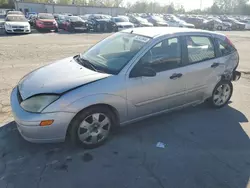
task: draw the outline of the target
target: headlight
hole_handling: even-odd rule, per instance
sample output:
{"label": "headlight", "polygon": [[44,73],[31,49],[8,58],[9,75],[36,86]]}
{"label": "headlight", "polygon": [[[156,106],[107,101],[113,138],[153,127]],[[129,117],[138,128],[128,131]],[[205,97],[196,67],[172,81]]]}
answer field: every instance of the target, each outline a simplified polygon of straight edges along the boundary
{"label": "headlight", "polygon": [[5,25],[7,28],[11,28],[11,25],[6,23]]}
{"label": "headlight", "polygon": [[31,112],[40,112],[44,109],[49,105],[58,99],[60,97],[57,95],[37,95],[21,102],[21,107],[25,110]]}

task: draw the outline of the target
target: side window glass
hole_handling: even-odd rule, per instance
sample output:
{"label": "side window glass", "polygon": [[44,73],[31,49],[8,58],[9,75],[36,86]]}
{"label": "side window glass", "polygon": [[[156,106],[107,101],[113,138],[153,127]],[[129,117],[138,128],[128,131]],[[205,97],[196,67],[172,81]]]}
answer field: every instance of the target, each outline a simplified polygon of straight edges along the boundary
{"label": "side window glass", "polygon": [[218,40],[219,48],[219,50],[222,56],[225,56],[233,52],[234,51],[235,51],[234,47],[232,46],[227,42],[222,40]]}
{"label": "side window glass", "polygon": [[210,38],[201,36],[187,36],[186,39],[188,54],[188,59],[190,64],[199,62],[215,58],[215,53],[213,44]]}
{"label": "side window glass", "polygon": [[142,57],[140,61],[143,65],[144,66],[148,66],[155,70],[156,72],[160,72],[176,68],[180,66],[181,60],[181,48],[180,41],[176,38],[170,38],[172,39],[167,39],[157,44],[151,49]]}

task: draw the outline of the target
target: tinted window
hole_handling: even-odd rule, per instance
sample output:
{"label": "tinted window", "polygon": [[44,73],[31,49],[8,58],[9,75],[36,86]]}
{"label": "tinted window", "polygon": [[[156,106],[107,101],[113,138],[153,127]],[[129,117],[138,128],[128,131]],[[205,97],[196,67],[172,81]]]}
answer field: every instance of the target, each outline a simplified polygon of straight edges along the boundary
{"label": "tinted window", "polygon": [[228,55],[229,54],[235,51],[235,48],[226,41],[225,41],[218,39],[219,49],[220,52],[222,56]]}
{"label": "tinted window", "polygon": [[180,41],[176,38],[170,38],[172,39],[167,39],[157,44],[150,50],[144,55],[140,61],[140,63],[144,64],[145,66],[149,66],[155,70],[156,72],[160,72],[176,68],[180,66],[181,60],[181,48]]}
{"label": "tinted window", "polygon": [[194,63],[203,61],[215,58],[215,53],[213,44],[210,38],[201,36],[187,36],[186,39],[187,44],[188,56],[189,63]]}
{"label": "tinted window", "polygon": [[41,19],[54,19],[54,16],[51,14],[38,14],[38,18]]}
{"label": "tinted window", "polygon": [[20,15],[21,16],[13,15],[8,15],[6,19],[6,21],[11,22],[26,22],[27,20],[25,17]]}

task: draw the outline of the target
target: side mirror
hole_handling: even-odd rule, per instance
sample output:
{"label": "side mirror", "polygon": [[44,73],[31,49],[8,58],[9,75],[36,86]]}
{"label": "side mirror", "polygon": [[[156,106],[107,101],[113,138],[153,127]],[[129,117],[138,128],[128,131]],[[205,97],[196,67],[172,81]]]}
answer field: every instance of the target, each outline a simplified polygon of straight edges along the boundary
{"label": "side mirror", "polygon": [[156,71],[153,69],[149,67],[140,67],[133,69],[130,74],[130,77],[143,77],[141,76],[146,77],[152,77],[156,76]]}

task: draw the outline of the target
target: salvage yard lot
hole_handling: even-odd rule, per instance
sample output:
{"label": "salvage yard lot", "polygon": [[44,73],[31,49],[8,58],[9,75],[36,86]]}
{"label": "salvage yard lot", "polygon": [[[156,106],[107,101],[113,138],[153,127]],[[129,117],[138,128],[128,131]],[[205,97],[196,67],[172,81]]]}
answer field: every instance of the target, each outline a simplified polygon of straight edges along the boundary
{"label": "salvage yard lot", "polygon": [[[250,32],[230,32],[224,32],[236,46],[240,54],[240,64],[238,69],[244,73],[239,81],[234,84],[234,93],[230,103],[227,107],[215,111],[204,105],[157,117],[122,128],[117,134],[102,147],[86,151],[80,148],[73,148],[69,143],[41,145],[28,143],[21,138],[12,119],[10,110],[9,97],[11,90],[24,75],[37,68],[59,59],[80,53],[110,34],[69,34],[62,32],[58,33],[36,33],[28,35],[20,35],[0,36],[0,176],[0,188],[10,187],[21,188],[48,188],[52,187],[69,188],[82,187],[95,188],[99,187],[108,188],[173,188],[182,187],[203,188],[207,187],[216,188],[243,188],[250,187],[249,179],[250,171],[250,125],[249,121],[250,117],[250,57],[249,53],[250,39]],[[157,142],[162,142],[166,144],[165,149],[155,147]]]}

